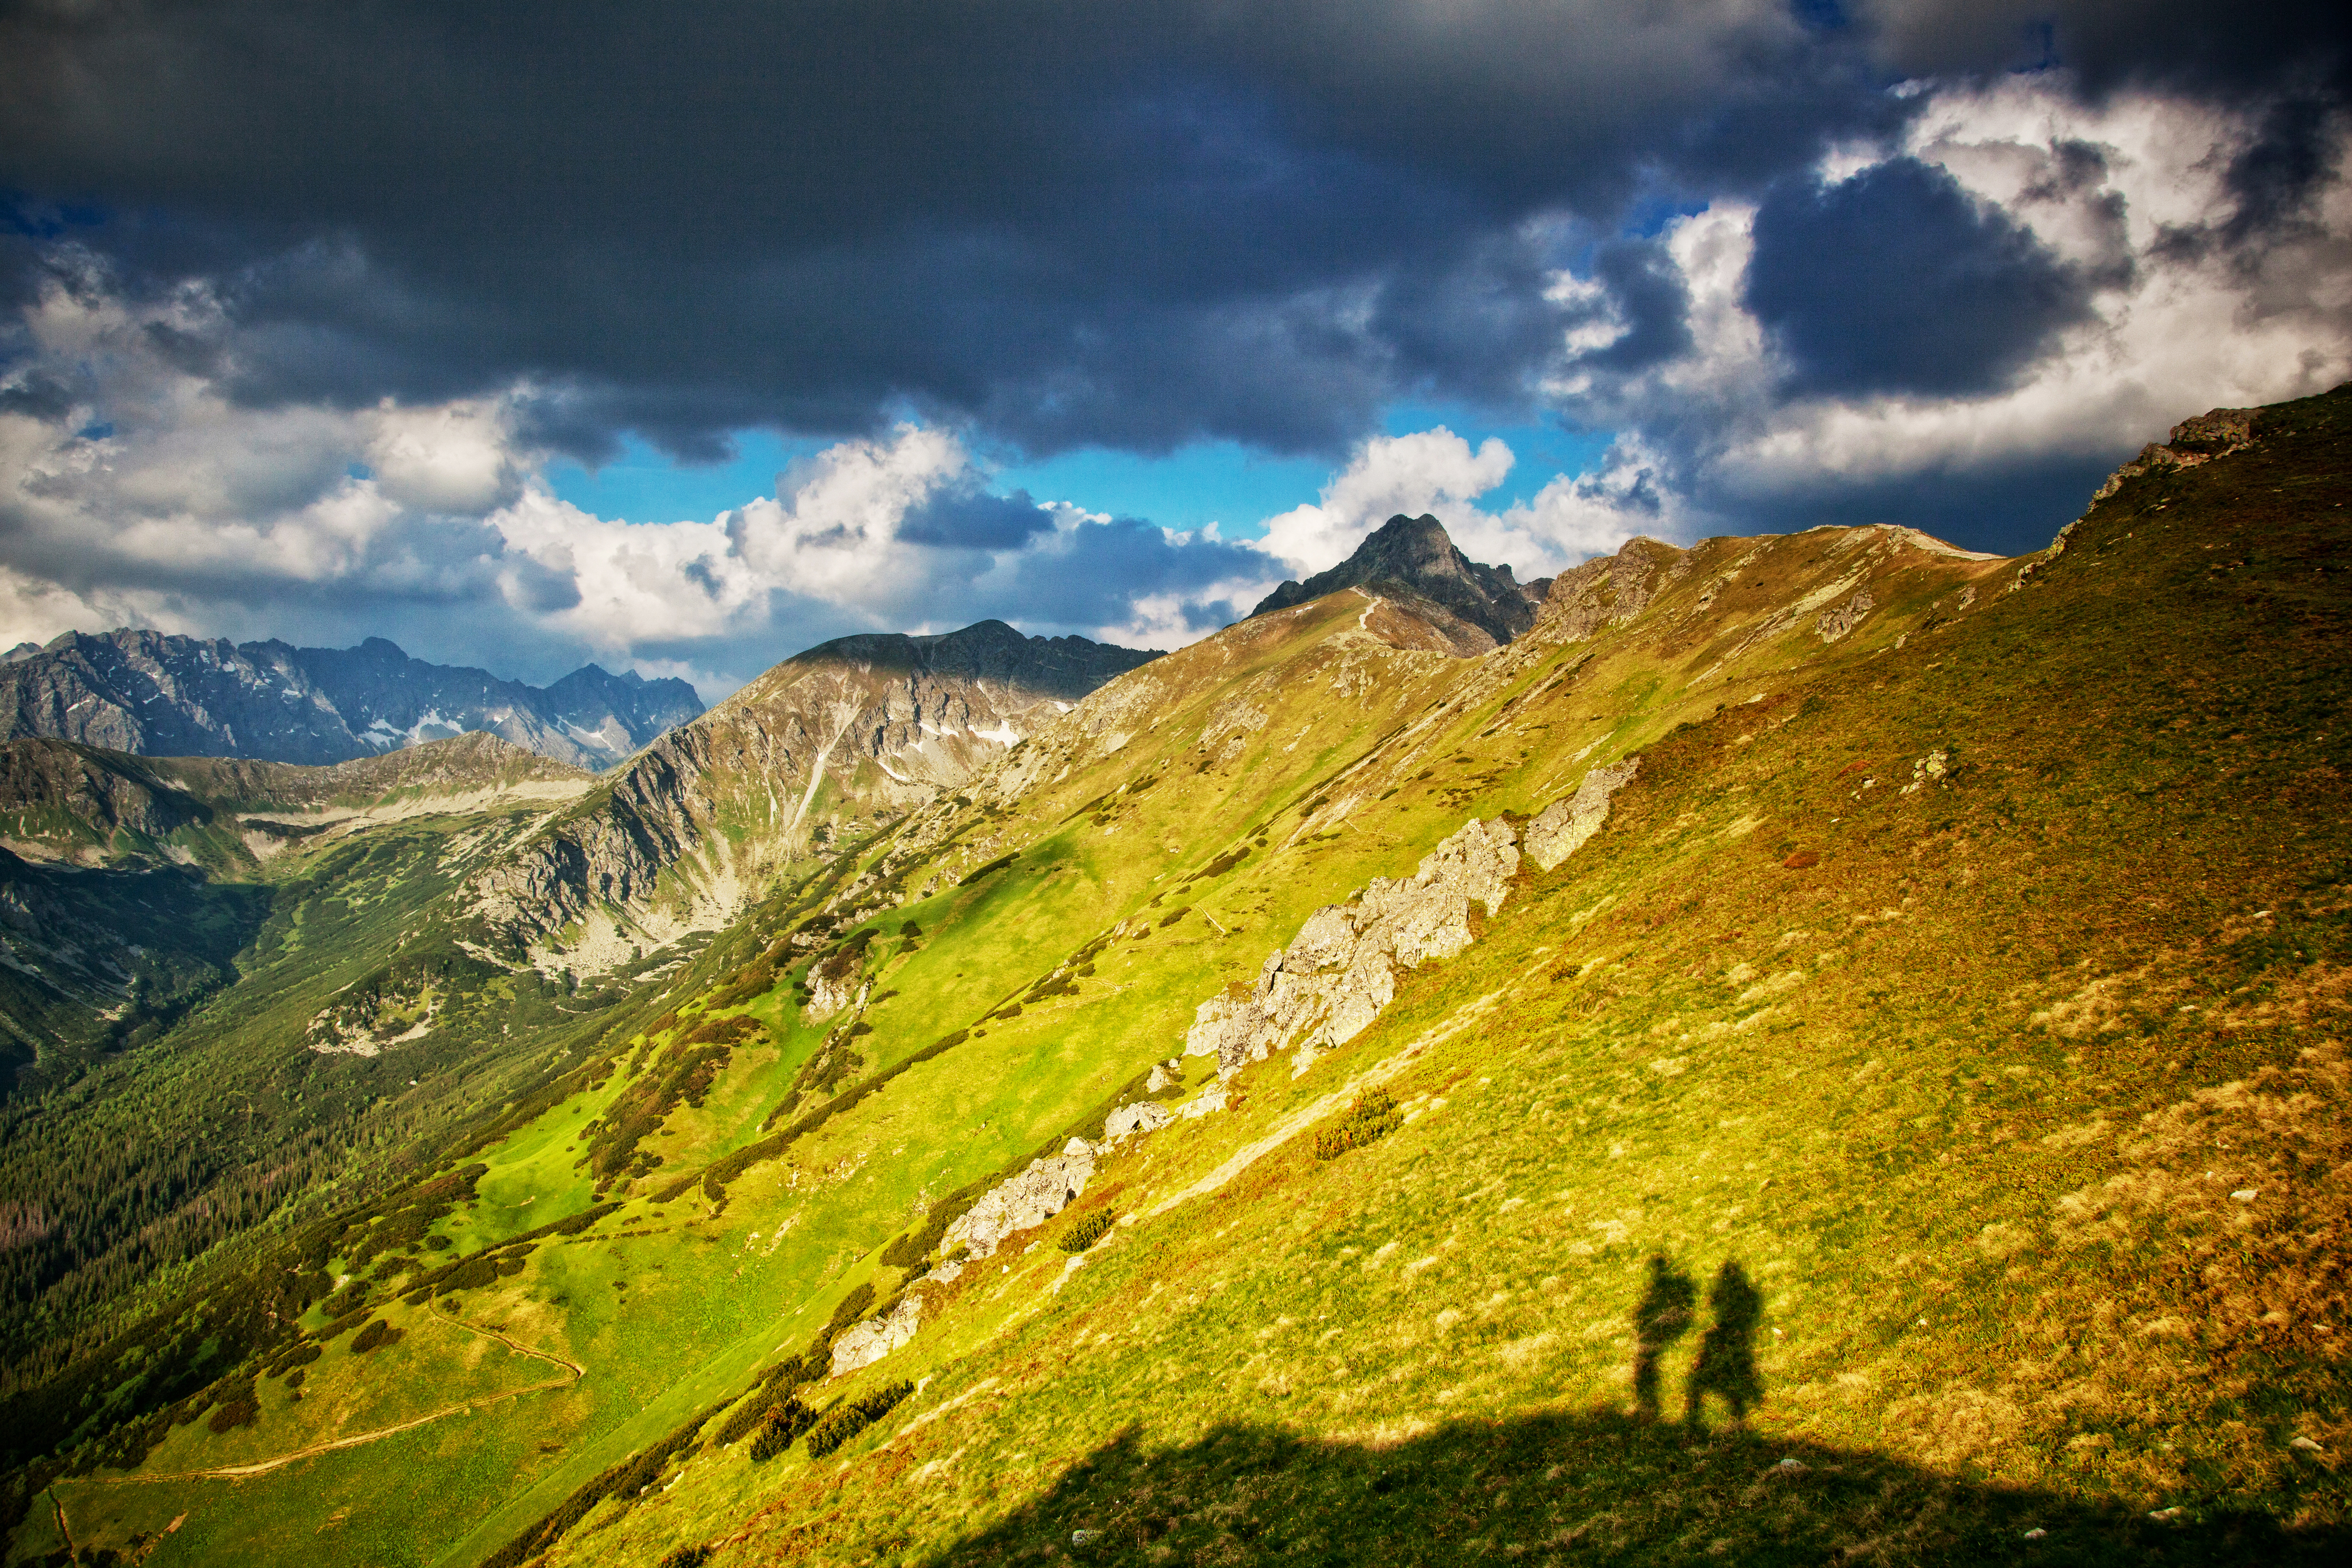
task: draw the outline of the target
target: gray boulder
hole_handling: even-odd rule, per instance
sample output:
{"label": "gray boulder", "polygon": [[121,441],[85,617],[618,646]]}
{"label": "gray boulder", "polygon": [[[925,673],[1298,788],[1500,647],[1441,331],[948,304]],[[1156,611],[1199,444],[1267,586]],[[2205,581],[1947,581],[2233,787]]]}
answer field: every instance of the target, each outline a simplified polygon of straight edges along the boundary
{"label": "gray boulder", "polygon": [[1186,1042],[1187,1055],[1214,1055],[1227,1074],[1297,1040],[1301,1072],[1317,1052],[1345,1043],[1372,1021],[1394,996],[1394,966],[1412,968],[1428,959],[1451,957],[1469,945],[1468,908],[1475,900],[1491,915],[1498,910],[1520,861],[1516,837],[1507,822],[1474,820],[1433,848],[1409,879],[1373,879],[1352,905],[1328,905],[1307,917],[1290,948],[1271,953],[1247,994],[1214,996],[1199,1007]]}
{"label": "gray boulder", "polygon": [[1116,1143],[1131,1135],[1153,1131],[1169,1124],[1175,1118],[1165,1107],[1150,1100],[1142,1100],[1118,1108],[1109,1114],[1106,1123],[1106,1142]]}
{"label": "gray boulder", "polygon": [[971,1258],[990,1258],[1006,1237],[1040,1225],[1076,1200],[1094,1173],[1096,1150],[1082,1139],[1071,1138],[1060,1155],[1034,1160],[1025,1171],[992,1189],[947,1229],[941,1246],[950,1251],[961,1245]]}
{"label": "gray boulder", "polygon": [[830,1376],[838,1377],[875,1363],[908,1342],[916,1333],[920,1315],[920,1297],[909,1289],[887,1316],[860,1321],[843,1332],[833,1343]]}
{"label": "gray boulder", "polygon": [[1526,854],[1538,869],[1549,870],[1573,854],[1602,826],[1608,814],[1611,795],[1635,775],[1640,763],[1637,756],[1629,756],[1612,765],[1591,768],[1572,795],[1556,801],[1528,825],[1525,840]]}

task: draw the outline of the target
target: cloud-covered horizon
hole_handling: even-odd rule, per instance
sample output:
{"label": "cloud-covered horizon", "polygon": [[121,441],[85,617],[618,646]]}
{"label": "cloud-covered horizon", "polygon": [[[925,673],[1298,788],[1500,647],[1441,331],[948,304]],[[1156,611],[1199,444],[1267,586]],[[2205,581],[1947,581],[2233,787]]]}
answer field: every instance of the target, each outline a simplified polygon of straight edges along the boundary
{"label": "cloud-covered horizon", "polygon": [[[56,0],[0,21],[0,625],[5,641],[115,625],[343,644],[383,634],[425,657],[542,679],[589,658],[726,690],[786,654],[850,630],[944,630],[992,614],[1032,630],[1170,647],[1231,620],[1276,581],[1328,566],[1392,511],[1434,511],[1470,554],[1538,577],[1623,541],[1891,521],[2002,552],[2042,544],[2117,460],[2190,413],[2320,392],[2352,374],[2351,60],[2336,10],[2318,6],[1734,0],[1111,5],[1028,0],[629,8],[127,3],[95,11]],[[1170,452],[1213,442],[1329,465],[1314,501],[1181,533],[1067,496],[1004,491],[986,453]],[[721,515],[620,521],[563,502],[550,466],[608,460],[631,438],[696,462],[757,428],[811,442],[814,454]],[[1599,433],[1606,453],[1581,472],[1529,474],[1529,452],[1463,424],[1383,434],[1399,405],[1483,409],[1493,426]]]}

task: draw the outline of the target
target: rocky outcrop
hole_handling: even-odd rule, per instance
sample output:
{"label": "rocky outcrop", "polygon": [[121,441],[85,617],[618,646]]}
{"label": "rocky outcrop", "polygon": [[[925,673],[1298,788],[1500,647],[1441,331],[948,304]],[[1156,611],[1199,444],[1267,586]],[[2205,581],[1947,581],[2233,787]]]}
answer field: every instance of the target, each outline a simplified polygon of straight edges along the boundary
{"label": "rocky outcrop", "polygon": [[1681,563],[1685,552],[1657,541],[1637,538],[1627,541],[1615,555],[1593,558],[1551,580],[1541,616],[1547,640],[1567,643],[1587,639],[1607,627],[1629,624],[1653,601],[1663,581]]}
{"label": "rocky outcrop", "polygon": [[1025,1171],[992,1189],[947,1228],[942,1240],[942,1250],[951,1252],[961,1246],[972,1259],[989,1258],[1008,1236],[1035,1226],[1057,1214],[1081,1194],[1095,1173],[1096,1150],[1083,1139],[1071,1138],[1060,1155],[1034,1159]]}
{"label": "rocky outcrop", "polygon": [[1152,1132],[1174,1121],[1174,1115],[1163,1106],[1150,1100],[1140,1100],[1115,1109],[1107,1119],[1105,1131],[1106,1142],[1116,1144],[1130,1136]]}
{"label": "rocky outcrop", "polygon": [[2249,408],[2218,408],[2174,426],[2167,444],[2148,444],[2137,458],[2119,467],[2093,496],[2094,504],[2115,493],[2126,479],[2152,470],[2190,468],[2236,452],[2254,444],[2252,422],[2259,410]]}
{"label": "rocky outcrop", "polygon": [[826,954],[811,966],[806,976],[811,994],[803,1014],[809,1022],[816,1022],[849,1005],[858,994],[862,969],[862,951],[855,948],[841,948]]}
{"label": "rocky outcrop", "polygon": [[1834,643],[1853,630],[1874,606],[1874,598],[1866,586],[1856,589],[1845,602],[1821,612],[1817,624],[1818,634],[1824,643]]}
{"label": "rocky outcrop", "polygon": [[701,713],[700,700],[685,681],[612,675],[591,664],[544,689],[497,678],[478,668],[431,665],[377,637],[351,649],[299,648],[276,640],[244,645],[128,628],[101,635],[66,633],[37,652],[0,664],[0,740],[29,735],[60,739],[143,755],[243,758],[309,765],[331,764],[481,731],[556,761],[593,769],[610,767],[665,730]]}
{"label": "rocky outcrop", "polygon": [[856,1323],[841,1333],[832,1343],[830,1376],[838,1377],[876,1363],[910,1341],[918,1330],[921,1310],[920,1295],[909,1289],[889,1313]]}
{"label": "rocky outcrop", "polygon": [[1518,584],[1508,565],[1489,566],[1468,560],[1433,514],[1413,518],[1397,514],[1366,538],[1346,562],[1301,582],[1286,581],[1252,611],[1254,616],[1299,605],[1353,586],[1402,598],[1448,635],[1454,653],[1478,651],[1463,632],[1472,626],[1495,647],[1508,642],[1532,626],[1550,580]]}
{"label": "rocky outcrop", "polygon": [[1271,953],[1247,994],[1214,996],[1200,1005],[1186,1038],[1186,1055],[1213,1055],[1228,1075],[1297,1039],[1300,1071],[1318,1051],[1342,1045],[1372,1021],[1392,998],[1394,967],[1414,968],[1427,959],[1451,957],[1469,945],[1468,906],[1475,900],[1491,915],[1498,910],[1521,856],[1508,823],[1474,820],[1430,851],[1411,879],[1373,879],[1352,905],[1328,905],[1310,914],[1289,948]]}
{"label": "rocky outcrop", "polygon": [[1573,794],[1556,801],[1527,825],[1524,846],[1528,858],[1540,870],[1549,870],[1576,852],[1604,824],[1612,794],[1637,774],[1640,757],[1629,756],[1615,764],[1591,769]]}

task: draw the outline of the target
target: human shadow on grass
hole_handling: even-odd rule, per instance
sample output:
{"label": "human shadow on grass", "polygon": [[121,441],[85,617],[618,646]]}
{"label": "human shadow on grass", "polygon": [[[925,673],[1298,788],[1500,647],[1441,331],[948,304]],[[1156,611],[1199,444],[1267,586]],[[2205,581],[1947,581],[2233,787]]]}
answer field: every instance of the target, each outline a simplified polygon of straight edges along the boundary
{"label": "human shadow on grass", "polygon": [[[1647,1259],[1645,1289],[1633,1311],[1633,1413],[1608,1409],[1454,1424],[1394,1445],[1311,1439],[1275,1427],[1229,1424],[1181,1448],[1151,1448],[1133,1429],[1069,1468],[1045,1495],[933,1561],[971,1564],[1055,1554],[1108,1563],[1437,1563],[1494,1558],[1668,1564],[1714,1559],[1741,1564],[1815,1563],[1854,1557],[1887,1563],[2282,1563],[2352,1562],[2352,1533],[2291,1531],[2278,1521],[2297,1512],[2297,1499],[2282,1492],[2259,1511],[2244,1502],[2184,1500],[2172,1513],[1965,1480],[1879,1453],[1756,1435],[1746,1422],[1765,1394],[1755,1353],[1764,1300],[1738,1260],[1723,1262],[1706,1291],[1706,1325],[1684,1381],[1684,1421],[1660,1420],[1668,1352],[1698,1321],[1697,1284],[1664,1254]],[[1711,1399],[1727,1406],[1731,1426],[1709,1433],[1704,1419]]]}
{"label": "human shadow on grass", "polygon": [[1046,1490],[992,1527],[923,1561],[941,1565],[1063,1558],[1108,1563],[1287,1563],[1319,1564],[1592,1562],[1628,1564],[1812,1564],[1857,1559],[1883,1564],[2334,1564],[2352,1560],[2352,1531],[2288,1530],[2278,1520],[2296,1510],[2293,1496],[2271,1497],[2269,1511],[2186,1500],[2172,1519],[2152,1519],[2146,1510],[1972,1482],[1874,1452],[1762,1436],[1742,1426],[1714,1431],[1603,1410],[1455,1423],[1396,1444],[1309,1439],[1268,1425],[1227,1424],[1181,1447],[1153,1446],[1133,1428],[1071,1465]]}

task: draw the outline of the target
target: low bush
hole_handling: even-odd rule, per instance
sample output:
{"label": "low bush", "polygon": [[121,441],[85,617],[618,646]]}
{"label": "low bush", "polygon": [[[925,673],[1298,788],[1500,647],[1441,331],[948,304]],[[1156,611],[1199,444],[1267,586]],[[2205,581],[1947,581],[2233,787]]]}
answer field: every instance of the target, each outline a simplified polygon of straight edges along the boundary
{"label": "low bush", "polygon": [[319,1359],[323,1352],[319,1343],[304,1341],[299,1341],[270,1359],[264,1368],[265,1376],[278,1377],[292,1370],[297,1370]]}
{"label": "low bush", "polygon": [[714,1547],[706,1543],[697,1543],[677,1547],[660,1560],[659,1568],[704,1568],[714,1553]]}
{"label": "low bush", "polygon": [[437,1293],[444,1295],[465,1289],[477,1289],[492,1284],[498,1277],[499,1270],[496,1261],[488,1256],[478,1255],[457,1264],[442,1278],[437,1288]]}
{"label": "low bush", "polygon": [[831,1454],[884,1415],[914,1392],[912,1382],[900,1381],[883,1387],[834,1407],[813,1426],[807,1436],[807,1448],[811,1458],[822,1458]]}
{"label": "low bush", "polygon": [[871,1281],[861,1282],[845,1296],[835,1309],[817,1342],[829,1346],[831,1340],[841,1331],[856,1321],[871,1307],[875,1300],[875,1291]]}
{"label": "low bush", "polygon": [[316,1339],[321,1342],[330,1341],[355,1327],[364,1321],[373,1309],[363,1302],[342,1312],[327,1322],[316,1334]]}
{"label": "low bush", "polygon": [[351,1353],[356,1355],[368,1353],[380,1347],[395,1342],[402,1337],[402,1331],[393,1327],[385,1319],[374,1319],[360,1331],[352,1342]]}
{"label": "low bush", "polygon": [[1358,1096],[1339,1123],[1318,1132],[1315,1142],[1315,1153],[1323,1160],[1334,1159],[1352,1149],[1365,1146],[1402,1126],[1403,1118],[1391,1098],[1385,1090],[1372,1089]]}
{"label": "low bush", "polygon": [[752,1462],[762,1462],[782,1453],[817,1422],[816,1414],[796,1397],[788,1396],[780,1403],[768,1406],[761,1414],[749,1450]]}
{"label": "low bush", "polygon": [[959,886],[970,886],[992,874],[1010,867],[1018,859],[1018,851],[992,861],[964,875],[960,880]]}
{"label": "low bush", "polygon": [[1108,1208],[1098,1208],[1081,1216],[1065,1232],[1058,1244],[1063,1251],[1075,1254],[1087,1250],[1112,1228],[1115,1220]]}
{"label": "low bush", "polygon": [[252,1425],[260,1414],[253,1383],[248,1380],[221,1391],[207,1424],[208,1429],[215,1434],[223,1434],[237,1427]]}

